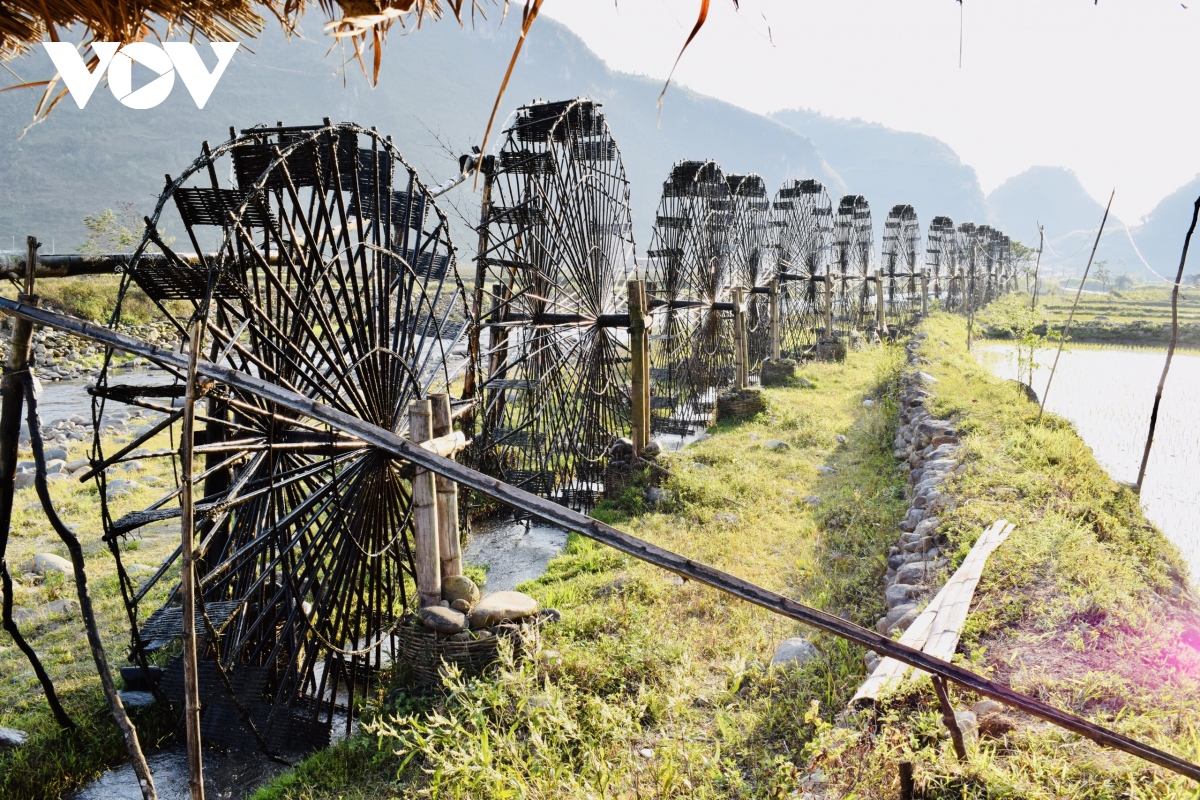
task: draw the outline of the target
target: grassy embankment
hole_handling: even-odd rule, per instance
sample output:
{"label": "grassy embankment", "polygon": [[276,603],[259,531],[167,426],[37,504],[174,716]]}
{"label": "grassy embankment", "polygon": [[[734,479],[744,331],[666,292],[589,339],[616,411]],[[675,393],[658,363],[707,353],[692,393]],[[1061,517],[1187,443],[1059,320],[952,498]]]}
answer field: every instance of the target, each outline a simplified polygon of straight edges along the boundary
{"label": "grassy embankment", "polygon": [[[961,319],[939,314],[926,323],[925,369],[936,377],[934,414],[959,420],[968,470],[950,485],[959,506],[941,517],[961,560],[983,526],[1002,516],[1016,524],[1016,531],[992,557],[978,590],[958,656],[1020,691],[1195,761],[1200,760],[1200,638],[1185,633],[1200,628],[1200,615],[1178,552],[1143,516],[1133,492],[1108,477],[1067,422],[1048,414],[1039,425],[1036,407],[1011,385],[998,383],[964,351],[965,327]],[[877,715],[873,734],[825,735],[824,767],[842,789],[868,796],[895,789],[896,761],[913,760],[926,797],[985,798],[1196,798],[1197,786],[1123,754],[1106,750],[1033,719],[1014,713],[1015,731],[972,744],[968,764],[958,764],[948,746],[927,747],[939,734],[938,714],[927,679]],[[954,693],[960,706],[979,699]]]}
{"label": "grassy embankment", "polygon": [[[1169,340],[1171,324],[1171,290],[1169,285],[1155,284],[1097,294],[1081,294],[1070,335],[1071,341],[1107,344],[1162,346]],[[1179,300],[1179,345],[1191,348],[1200,348],[1200,288],[1190,287],[1181,288]],[[1069,288],[1056,288],[1039,299],[1039,311],[1043,324],[1036,331],[1043,334],[1048,330],[1062,330],[1070,313],[1076,290]]]}

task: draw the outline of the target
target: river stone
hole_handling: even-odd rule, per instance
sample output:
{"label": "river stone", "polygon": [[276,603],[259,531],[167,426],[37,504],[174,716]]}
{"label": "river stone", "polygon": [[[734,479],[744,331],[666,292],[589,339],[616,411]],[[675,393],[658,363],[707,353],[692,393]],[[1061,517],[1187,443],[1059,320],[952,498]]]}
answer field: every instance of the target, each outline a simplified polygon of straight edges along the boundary
{"label": "river stone", "polygon": [[0,727],[0,751],[18,747],[26,743],[28,737],[26,733],[16,729]]}
{"label": "river stone", "polygon": [[908,603],[894,607],[883,617],[876,624],[876,629],[878,633],[886,635],[896,622],[911,611],[917,611],[917,606],[913,603]]}
{"label": "river stone", "polygon": [[947,563],[943,558],[938,560],[913,562],[898,568],[894,582],[898,584],[919,584],[924,582],[928,577],[932,577],[939,569]]}
{"label": "river stone", "polygon": [[818,496],[812,495],[803,497],[803,501],[814,507],[817,507],[821,505],[822,499]]}
{"label": "river stone", "polygon": [[965,740],[969,741],[977,736],[979,728],[978,720],[976,714],[971,711],[965,710],[954,712],[956,722]]}
{"label": "river stone", "polygon": [[451,634],[461,632],[467,628],[467,617],[459,611],[439,606],[422,607],[417,614],[423,625],[437,632]]}
{"label": "river stone", "polygon": [[110,499],[123,496],[142,488],[141,484],[137,483],[136,481],[124,479],[118,479],[107,482],[106,487],[106,496]]}
{"label": "river stone", "polygon": [[643,458],[654,458],[661,454],[663,450],[662,444],[656,440],[650,440],[643,449],[641,454]]}
{"label": "river stone", "polygon": [[538,611],[537,601],[524,593],[512,591],[503,591],[484,596],[473,608],[470,615],[470,624],[472,628],[486,627],[498,624],[502,622],[517,621],[534,614]]}
{"label": "river stone", "polygon": [[156,701],[152,693],[143,691],[133,691],[125,690],[118,693],[123,705],[127,708],[143,708],[151,705]]}
{"label": "river stone", "polygon": [[803,637],[792,637],[781,643],[773,654],[771,662],[773,666],[789,665],[802,666],[818,656],[818,652],[814,645]]}
{"label": "river stone", "polygon": [[66,448],[61,446],[47,448],[44,452],[44,457],[49,461],[60,459],[64,461],[68,458],[68,452]]}
{"label": "river stone", "polygon": [[765,442],[764,445],[767,449],[775,451],[784,451],[790,449],[790,445],[786,442],[776,439],[770,439]]}
{"label": "river stone", "polygon": [[90,459],[86,458],[79,459],[76,459],[65,463],[66,470],[73,473],[90,466]]}
{"label": "river stone", "polygon": [[891,635],[897,631],[905,631],[916,619],[920,615],[920,610],[914,607],[907,611],[896,620],[892,624],[886,631],[886,635]]}
{"label": "river stone", "polygon": [[913,532],[918,540],[934,535],[939,525],[939,519],[935,516],[928,516],[916,526]]}
{"label": "river stone", "polygon": [[451,608],[464,614],[468,614],[471,608],[471,603],[463,599],[458,599],[451,602],[450,606]]}
{"label": "river stone", "polygon": [[49,572],[53,571],[62,573],[68,579],[74,579],[74,568],[70,561],[60,556],[46,553],[35,554],[31,562],[31,571],[44,576]]}
{"label": "river stone", "polygon": [[442,582],[442,596],[452,604],[459,599],[473,605],[481,598],[481,591],[474,581],[464,575],[457,575],[444,578]]}
{"label": "river stone", "polygon": [[886,589],[886,599],[889,609],[904,605],[912,601],[915,596],[921,594],[922,588],[909,584],[894,584]]}
{"label": "river stone", "polygon": [[35,473],[31,472],[23,472],[16,475],[14,479],[14,487],[18,490],[28,488],[33,486],[35,482]]}

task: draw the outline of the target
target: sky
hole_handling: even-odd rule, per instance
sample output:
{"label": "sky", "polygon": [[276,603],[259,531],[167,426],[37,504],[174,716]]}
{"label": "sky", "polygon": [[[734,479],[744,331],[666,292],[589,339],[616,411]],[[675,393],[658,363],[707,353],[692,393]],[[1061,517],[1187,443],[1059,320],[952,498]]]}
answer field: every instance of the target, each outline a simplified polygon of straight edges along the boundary
{"label": "sky", "polygon": [[[1200,108],[1194,83],[1200,75],[1200,0],[1190,9],[1177,0],[969,0],[961,6],[962,61],[959,67],[960,5],[952,0],[742,0],[737,10],[731,0],[712,0],[708,21],[681,60],[674,79],[680,84],[760,113],[797,107],[931,135],[948,143],[977,173],[985,193],[1034,164],[1074,169],[1088,192],[1103,204],[1115,187],[1114,214],[1132,224],[1150,211],[1159,200],[1200,173]],[[541,12],[570,27],[613,69],[665,79],[698,13],[700,0],[547,0]]]}

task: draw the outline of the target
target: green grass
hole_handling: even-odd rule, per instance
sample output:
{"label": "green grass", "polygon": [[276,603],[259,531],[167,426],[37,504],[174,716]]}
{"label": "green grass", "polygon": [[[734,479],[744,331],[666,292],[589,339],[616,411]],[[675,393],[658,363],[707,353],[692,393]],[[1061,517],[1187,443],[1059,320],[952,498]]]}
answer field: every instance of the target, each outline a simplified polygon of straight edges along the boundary
{"label": "green grass", "polygon": [[[258,793],[255,798],[482,797],[786,797],[796,791],[811,734],[831,721],[864,676],[861,650],[573,535],[545,575],[522,588],[563,613],[563,621],[545,631],[532,660],[504,663],[486,680],[453,682],[438,698],[405,702],[402,710],[380,709],[368,733],[347,749],[321,754]],[[901,474],[890,454],[892,407],[889,399],[900,362],[895,348],[854,353],[844,365],[815,365],[804,370],[817,388],[769,390],[770,410],[749,423],[717,425],[711,438],[670,457],[672,505],[650,510],[636,491],[598,509],[596,515],[638,536],[870,626],[882,612],[883,558],[904,508]],[[777,643],[792,635],[808,635],[821,652],[817,661],[797,671],[767,667]],[[789,442],[790,450],[774,453],[762,445],[773,437]],[[840,471],[825,477],[815,467],[828,462]],[[861,404],[868,394],[881,400],[870,410]],[[823,498],[817,509],[804,500],[811,494]]]}

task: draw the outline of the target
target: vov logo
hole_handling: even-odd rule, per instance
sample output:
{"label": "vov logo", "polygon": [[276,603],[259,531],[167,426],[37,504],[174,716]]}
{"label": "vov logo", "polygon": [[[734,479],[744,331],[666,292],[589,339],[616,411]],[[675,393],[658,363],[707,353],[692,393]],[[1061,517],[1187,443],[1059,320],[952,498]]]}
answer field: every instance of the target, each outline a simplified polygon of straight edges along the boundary
{"label": "vov logo", "polygon": [[[63,42],[42,42],[67,87],[69,93],[80,109],[84,108],[106,71],[110,89],[115,98],[125,106],[136,109],[150,109],[164,101],[172,90],[177,72],[199,109],[203,108],[239,46],[237,42],[212,42],[211,46],[218,62],[210,73],[193,44],[186,42],[165,42],[160,46],[145,41],[122,45],[117,42],[92,42],[92,48],[100,60],[94,70],[89,72],[81,54],[74,44]],[[136,90],[132,90],[132,68],[135,61],[160,76]]]}

